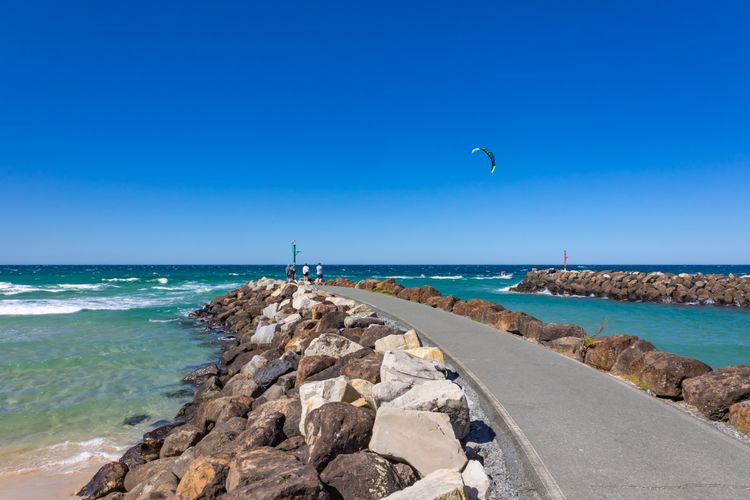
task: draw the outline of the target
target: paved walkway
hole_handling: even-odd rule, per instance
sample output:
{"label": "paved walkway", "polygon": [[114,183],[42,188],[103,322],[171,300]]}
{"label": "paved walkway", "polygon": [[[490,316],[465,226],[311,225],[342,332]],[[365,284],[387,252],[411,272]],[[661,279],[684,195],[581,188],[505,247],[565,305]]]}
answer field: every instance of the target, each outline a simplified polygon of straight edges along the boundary
{"label": "paved walkway", "polygon": [[543,496],[576,499],[632,498],[699,499],[750,498],[750,446],[721,433],[709,424],[601,372],[517,337],[459,316],[387,295],[349,288],[325,287],[330,291],[368,304],[412,326],[422,335],[442,348],[448,355],[473,373],[500,403],[511,428],[517,423],[519,446],[530,454],[529,460],[541,459],[535,467],[547,488],[540,491]]}

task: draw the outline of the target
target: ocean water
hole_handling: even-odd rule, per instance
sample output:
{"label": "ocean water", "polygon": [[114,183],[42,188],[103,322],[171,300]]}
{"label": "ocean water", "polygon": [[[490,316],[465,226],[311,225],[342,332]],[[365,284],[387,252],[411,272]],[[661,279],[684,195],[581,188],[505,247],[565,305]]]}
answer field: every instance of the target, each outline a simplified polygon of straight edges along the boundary
{"label": "ocean water", "polygon": [[[0,475],[39,467],[70,471],[97,460],[113,459],[159,420],[170,419],[191,396],[190,387],[179,383],[186,371],[211,359],[219,352],[220,338],[188,317],[188,313],[214,297],[249,280],[265,276],[282,278],[284,266],[0,266],[0,455]],[[701,359],[715,367],[741,363],[750,364],[750,311],[726,307],[688,306],[618,302],[606,299],[509,293],[508,288],[519,281],[532,266],[325,266],[326,278],[340,276],[356,280],[368,277],[393,277],[406,286],[432,285],[444,293],[466,298],[478,297],[498,302],[510,309],[527,312],[547,322],[576,322],[592,333],[606,317],[608,326],[605,334],[624,333],[639,335],[663,350]],[[750,266],[570,266],[574,269],[617,269],[650,271],[728,273],[750,276]],[[124,417],[148,414],[144,421],[134,426],[123,424]]]}

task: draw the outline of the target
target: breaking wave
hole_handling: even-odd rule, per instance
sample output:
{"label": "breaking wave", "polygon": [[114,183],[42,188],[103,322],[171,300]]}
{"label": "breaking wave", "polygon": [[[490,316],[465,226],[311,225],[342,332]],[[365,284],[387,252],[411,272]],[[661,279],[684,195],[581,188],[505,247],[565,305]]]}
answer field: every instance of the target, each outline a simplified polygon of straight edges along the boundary
{"label": "breaking wave", "polygon": [[116,443],[106,438],[99,437],[83,441],[67,441],[40,449],[30,454],[25,454],[12,462],[0,465],[0,474],[14,474],[45,470],[68,473],[77,471],[92,465],[117,460],[127,448],[127,446]]}
{"label": "breaking wave", "polygon": [[430,279],[441,280],[459,280],[465,278],[461,275],[453,275],[443,276],[437,275],[435,276],[430,276]]}
{"label": "breaking wave", "polygon": [[57,314],[71,314],[87,310],[126,310],[140,308],[163,306],[172,303],[173,299],[162,298],[158,299],[152,298],[129,297],[107,298],[70,299],[8,300],[0,301],[0,315],[14,315],[27,316]]}
{"label": "breaking wave", "polygon": [[130,277],[128,278],[114,278],[102,279],[102,281],[111,282],[132,282],[140,280],[140,278],[136,277]]}

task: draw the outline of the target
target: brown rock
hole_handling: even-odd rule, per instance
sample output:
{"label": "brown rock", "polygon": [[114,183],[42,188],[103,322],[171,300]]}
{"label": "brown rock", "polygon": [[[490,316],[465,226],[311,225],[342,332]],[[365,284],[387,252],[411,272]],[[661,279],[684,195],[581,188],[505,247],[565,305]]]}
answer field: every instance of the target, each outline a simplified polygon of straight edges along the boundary
{"label": "brown rock", "polygon": [[582,351],[584,340],[578,337],[563,337],[550,341],[548,345],[550,348],[566,356],[579,361],[583,361]]}
{"label": "brown rock", "polygon": [[410,478],[387,459],[370,451],[361,451],[356,453],[339,455],[329,463],[320,475],[322,481],[334,489],[344,499],[378,500],[385,497],[412,484],[417,480],[413,470]]}
{"label": "brown rock", "polygon": [[128,471],[124,478],[123,485],[126,491],[130,491],[153,476],[162,471],[169,471],[169,470],[175,459],[171,457],[156,460],[135,466]]}
{"label": "brown rock", "polygon": [[611,370],[612,373],[628,376],[637,375],[640,371],[642,367],[643,355],[646,352],[654,351],[655,347],[646,340],[639,339],[632,345],[621,352]]}
{"label": "brown rock", "polygon": [[221,498],[230,499],[291,499],[295,498],[321,500],[329,498],[325,491],[316,471],[310,466],[305,465],[293,455],[273,448],[264,447],[247,452],[240,453],[231,461],[226,483],[228,494]]}
{"label": "brown rock", "polygon": [[193,424],[203,432],[208,430],[217,424],[235,417],[244,417],[250,409],[253,399],[246,396],[234,396],[232,397],[221,397],[202,403],[198,410]]}
{"label": "brown rock", "polygon": [[202,436],[200,429],[190,424],[186,424],[171,430],[164,440],[160,453],[161,458],[176,456],[180,455],[186,450],[197,443]]}
{"label": "brown rock", "polygon": [[146,480],[136,486],[124,496],[124,500],[149,500],[156,499],[173,498],[178,484],[178,479],[173,473],[168,470],[160,470],[146,479]]}
{"label": "brown rock", "polygon": [[442,296],[440,292],[434,288],[428,285],[423,286],[418,288],[418,294],[412,296],[411,300],[417,301],[421,303],[426,303],[430,298]]}
{"label": "brown rock", "polygon": [[220,375],[218,366],[215,364],[208,364],[210,365],[203,366],[193,371],[187,375],[183,378],[183,382],[192,384],[199,385],[212,376],[216,376]]}
{"label": "brown rock", "polygon": [[344,327],[344,321],[347,316],[345,312],[339,311],[327,312],[322,316],[317,326],[317,332],[321,333],[329,331],[336,331],[339,329]]}
{"label": "brown rock", "polygon": [[306,442],[309,448],[308,455],[308,464],[312,465],[316,470],[321,470],[334,458],[340,454],[356,452],[367,448],[370,438],[375,418],[375,412],[367,408],[359,408],[344,402],[332,402],[323,405],[310,412],[305,419],[305,430]]}
{"label": "brown rock", "polygon": [[521,335],[526,323],[539,320],[522,312],[514,312],[505,310],[500,313],[502,314],[495,314],[495,320],[494,327],[507,332],[518,335]]}
{"label": "brown rock", "polygon": [[678,398],[682,396],[682,383],[684,379],[696,377],[712,371],[708,365],[697,360],[680,356],[675,354],[657,351],[651,351],[643,354],[642,367],[638,375],[639,380],[650,389],[657,396],[673,398]]}
{"label": "brown rock", "polygon": [[244,451],[266,446],[275,446],[280,443],[285,439],[283,430],[285,415],[279,412],[268,411],[252,417],[248,421],[247,429],[238,436],[235,441],[240,450]]}
{"label": "brown rock", "polygon": [[254,378],[240,373],[238,373],[229,380],[221,391],[220,396],[230,396],[228,397],[239,396],[256,397],[262,392],[262,387],[255,382]]}
{"label": "brown rock", "polygon": [[478,322],[485,322],[485,316],[489,318],[492,313],[504,310],[504,308],[499,304],[481,299],[471,299],[468,301],[461,301],[455,302],[452,311],[455,314],[466,316]]}
{"label": "brown rock", "polygon": [[451,296],[434,296],[427,299],[424,303],[432,307],[441,309],[445,311],[451,312],[455,304],[458,300],[455,296],[449,295]]}
{"label": "brown rock", "polygon": [[322,318],[325,314],[337,311],[337,309],[335,305],[328,303],[318,303],[312,307],[311,311],[312,319],[318,320]]}
{"label": "brown rock", "polygon": [[621,334],[611,336],[607,336],[595,338],[586,350],[585,359],[585,363],[598,369],[606,371],[611,370],[621,353],[636,343],[638,337]]}
{"label": "brown rock", "polygon": [[373,349],[376,341],[389,335],[400,334],[404,333],[402,330],[385,325],[371,325],[363,330],[362,335],[361,333],[359,344],[366,347]]}
{"label": "brown rock", "polygon": [[197,456],[210,455],[214,455],[223,453],[234,454],[233,448],[235,439],[246,429],[247,421],[243,418],[235,417],[218,424],[202,439],[193,448]]}
{"label": "brown rock", "polygon": [[180,481],[176,491],[177,496],[181,500],[213,499],[225,492],[225,482],[229,467],[230,459],[229,455],[217,455],[215,456],[203,456],[196,459],[190,464],[186,472]]}
{"label": "brown rock", "polygon": [[212,399],[220,396],[223,390],[222,385],[218,377],[212,376],[199,385],[194,395],[194,400],[199,401]]}
{"label": "brown rock", "polygon": [[297,370],[295,386],[300,386],[308,377],[317,373],[335,364],[337,359],[333,357],[325,355],[313,355],[309,356],[303,356],[300,360]]}
{"label": "brown rock", "polygon": [[125,477],[128,472],[128,468],[123,462],[112,462],[102,466],[89,482],[82,488],[78,491],[77,496],[83,497],[86,500],[91,500],[103,497],[113,492],[125,492],[124,481]]}
{"label": "brown rock", "polygon": [[729,423],[737,427],[742,432],[750,435],[750,400],[746,400],[741,402],[731,405],[729,410],[728,419]]}
{"label": "brown rock", "polygon": [[167,435],[174,429],[183,425],[182,423],[173,423],[164,425],[154,429],[144,434],[142,438],[142,441],[145,446],[153,450],[160,450],[161,447]]}
{"label": "brown rock", "polygon": [[293,397],[285,397],[272,401],[266,403],[253,412],[250,416],[260,415],[264,413],[278,412],[284,415],[283,431],[285,436],[289,438],[300,435],[299,427],[301,415],[301,404],[299,396]]}
{"label": "brown rock", "polygon": [[688,378],[682,382],[683,395],[686,402],[696,407],[705,416],[713,420],[722,420],[726,417],[731,405],[750,398],[750,365],[735,365],[726,367],[692,378]]}
{"label": "brown rock", "polygon": [[349,360],[340,370],[340,374],[348,377],[351,379],[363,379],[375,384],[380,381],[380,367],[382,363],[382,355],[374,353],[362,358]]}

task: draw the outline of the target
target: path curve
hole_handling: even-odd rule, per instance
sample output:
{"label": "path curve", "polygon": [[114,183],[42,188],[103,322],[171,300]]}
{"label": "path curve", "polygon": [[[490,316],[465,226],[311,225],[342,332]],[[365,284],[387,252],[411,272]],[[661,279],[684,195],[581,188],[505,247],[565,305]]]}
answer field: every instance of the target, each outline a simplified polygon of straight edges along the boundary
{"label": "path curve", "polygon": [[536,470],[541,486],[537,493],[547,498],[590,499],[620,498],[697,499],[750,499],[750,446],[724,434],[710,425],[611,376],[518,337],[454,314],[383,294],[343,287],[323,287],[328,291],[368,304],[409,325],[443,349],[446,354],[478,380],[487,397],[500,403],[507,428],[517,425],[516,445],[525,452],[536,453],[540,463],[529,462]]}

